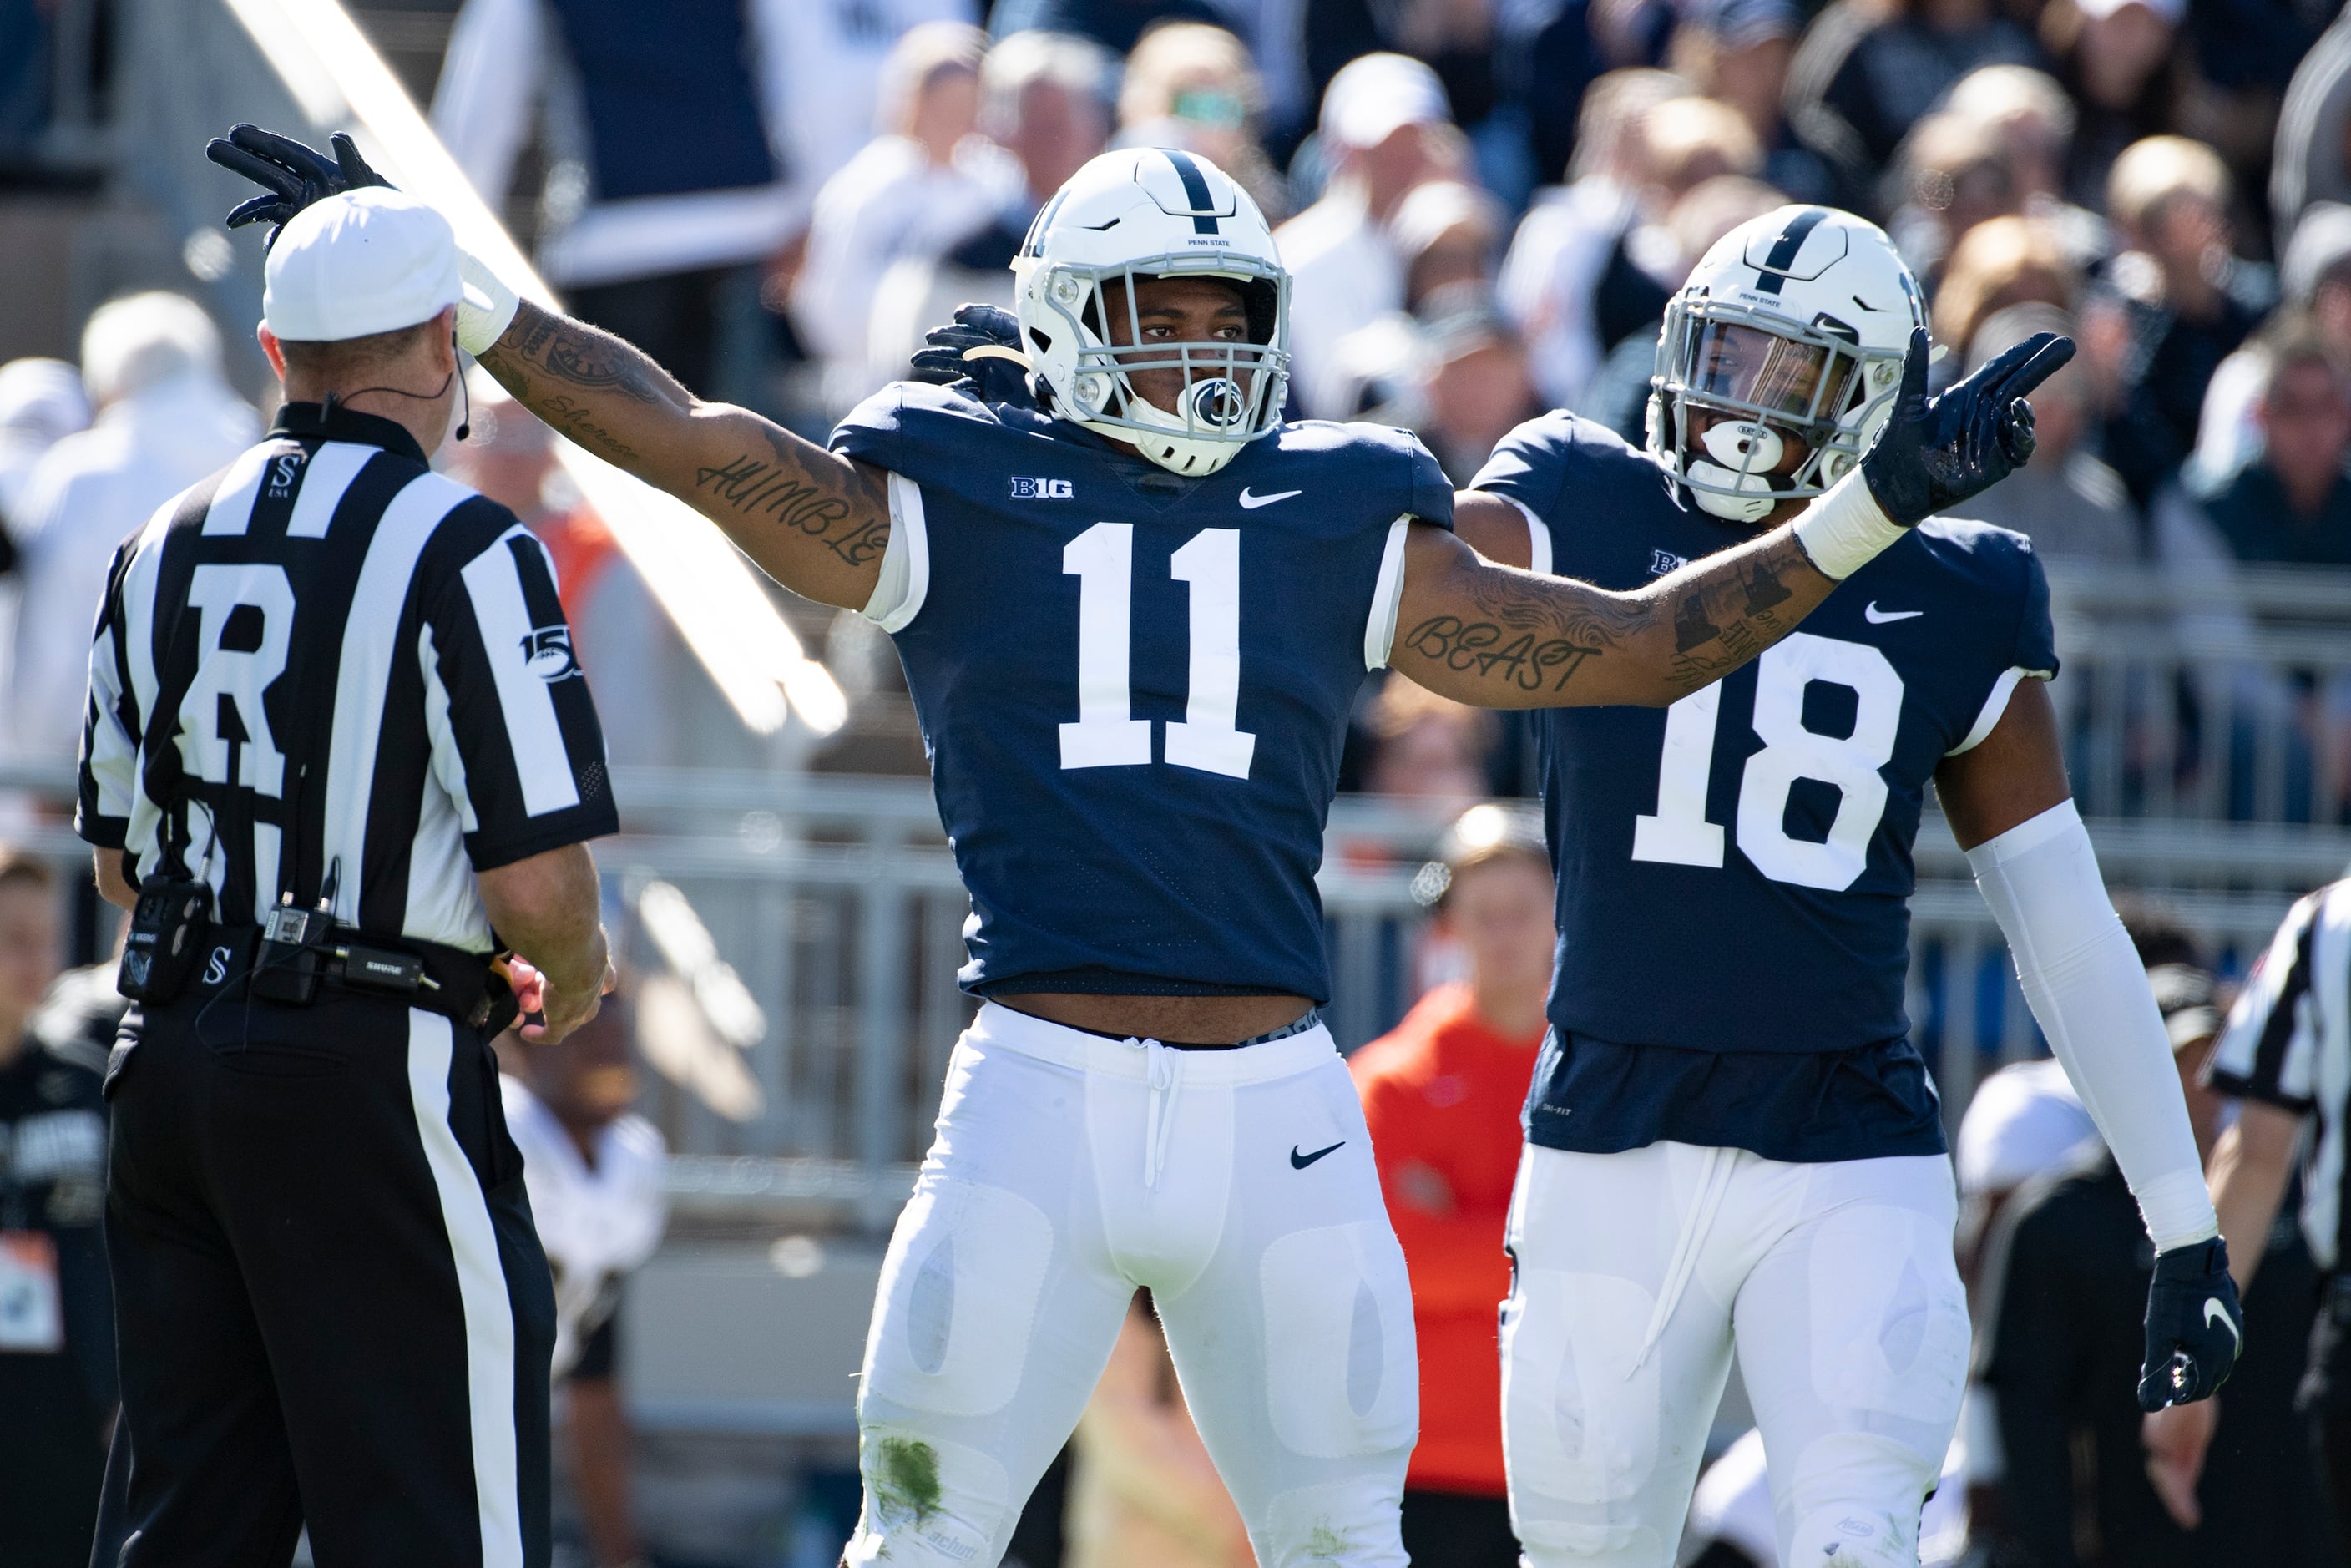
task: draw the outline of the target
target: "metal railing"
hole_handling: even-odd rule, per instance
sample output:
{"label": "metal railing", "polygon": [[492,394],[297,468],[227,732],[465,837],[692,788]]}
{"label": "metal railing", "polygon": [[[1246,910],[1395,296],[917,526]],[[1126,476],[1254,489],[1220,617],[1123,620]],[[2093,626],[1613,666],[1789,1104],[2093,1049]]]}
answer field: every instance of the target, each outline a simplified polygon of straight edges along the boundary
{"label": "metal railing", "polygon": [[2075,787],[2087,812],[2112,817],[2339,824],[2351,821],[2351,572],[2326,569],[2236,567],[2201,577],[2155,570],[2082,571],[2050,569],[2064,676],[2052,689],[2061,706]]}
{"label": "metal railing", "polygon": [[[657,1047],[653,1035],[676,1031],[677,1009],[653,1019],[649,988],[639,1030],[653,1064],[647,1104],[679,1155],[677,1190],[688,1213],[800,1212],[815,1221],[885,1226],[905,1194],[906,1168],[925,1146],[949,1051],[974,1008],[955,983],[967,905],[925,780],[739,772],[617,769],[613,787],[624,808],[623,834],[597,846],[608,883],[629,904],[655,883],[679,889],[758,1009],[752,1027],[735,1041],[699,1026]],[[2236,968],[2260,949],[2292,898],[2351,862],[2351,830],[2278,824],[2104,820],[2092,824],[2109,884],[2155,894]],[[1919,838],[1908,998],[1915,1030],[1955,1120],[1986,1071],[2042,1050],[1998,935],[1947,829],[1931,812]],[[1395,1023],[1419,992],[1426,921],[1408,887],[1443,823],[1393,801],[1343,797],[1332,810],[1322,881],[1335,991],[1326,1016],[1343,1047],[1358,1046]],[[29,846],[86,866],[86,854],[59,821],[36,832]],[[656,978],[664,960],[641,932],[628,943],[643,971]],[[0,788],[59,779],[0,773]],[[1693,934],[1690,963],[1703,971],[1704,936]],[[747,1092],[716,1093],[716,1082],[747,1085]]]}

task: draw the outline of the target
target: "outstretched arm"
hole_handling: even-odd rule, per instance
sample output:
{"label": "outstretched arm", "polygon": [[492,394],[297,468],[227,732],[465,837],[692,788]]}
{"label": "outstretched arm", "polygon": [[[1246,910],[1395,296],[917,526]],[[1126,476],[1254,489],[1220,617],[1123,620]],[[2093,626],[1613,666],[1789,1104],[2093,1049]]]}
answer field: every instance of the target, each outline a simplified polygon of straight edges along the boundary
{"label": "outstretched arm", "polygon": [[684,501],[716,523],[761,568],[792,591],[820,602],[861,609],[872,595],[891,528],[884,472],[822,448],[745,409],[698,401],[642,350],[608,333],[524,301],[506,331],[478,358],[485,368],[532,413],[594,454]]}
{"label": "outstretched arm", "polygon": [[1523,559],[1520,529],[1499,504],[1486,501],[1461,520],[1468,542],[1426,527],[1412,530],[1391,664],[1439,694],[1475,705],[1498,707],[1614,705],[1665,706],[1721,677],[1785,636],[1844,580],[1925,517],[1976,495],[2028,461],[2034,444],[2027,393],[2072,357],[2072,341],[2041,333],[2000,355],[1939,398],[1926,394],[1927,335],[1915,330],[1895,407],[1864,462],[1791,523],[1685,567],[1638,591],[1621,593],[1499,566],[1471,547],[1481,540],[1500,540],[1511,559]]}
{"label": "outstretched arm", "polygon": [[1443,528],[1416,524],[1407,541],[1405,582],[1391,654],[1391,666],[1438,694],[1472,705],[1497,708],[1612,705],[1666,706],[1734,669],[1784,636],[1837,585],[1809,561],[1789,526],[1693,563],[1635,592],[1611,592],[1574,580],[1547,577],[1496,564]]}

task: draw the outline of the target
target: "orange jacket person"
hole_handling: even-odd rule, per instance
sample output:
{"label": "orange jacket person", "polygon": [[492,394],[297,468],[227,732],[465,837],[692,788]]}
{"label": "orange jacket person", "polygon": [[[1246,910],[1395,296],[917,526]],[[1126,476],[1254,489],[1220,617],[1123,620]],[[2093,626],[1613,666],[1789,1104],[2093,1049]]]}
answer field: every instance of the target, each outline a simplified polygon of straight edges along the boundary
{"label": "orange jacket person", "polygon": [[1543,1005],[1553,966],[1552,879],[1539,821],[1525,810],[1482,804],[1463,814],[1415,888],[1436,904],[1438,932],[1460,946],[1468,977],[1431,989],[1391,1033],[1362,1048],[1350,1061],[1370,1129],[1385,1200],[1409,1269],[1420,1355],[1421,1432],[1408,1471],[1403,1513],[1405,1543],[1416,1568],[1514,1568],[1520,1550],[1509,1526],[1502,1454],[1497,1312],[1510,1285],[1503,1237],[1520,1142],[1519,1117],[1544,1026]]}

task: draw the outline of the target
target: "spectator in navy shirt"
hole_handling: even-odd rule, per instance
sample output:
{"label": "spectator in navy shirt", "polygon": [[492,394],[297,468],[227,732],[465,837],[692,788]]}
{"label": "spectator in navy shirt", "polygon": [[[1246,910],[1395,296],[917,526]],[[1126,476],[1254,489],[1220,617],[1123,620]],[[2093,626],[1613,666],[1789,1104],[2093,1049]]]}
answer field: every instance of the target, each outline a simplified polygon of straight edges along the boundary
{"label": "spectator in navy shirt", "polygon": [[2351,479],[2345,471],[2346,455],[2351,455],[2351,384],[2346,384],[2346,368],[2330,344],[2304,319],[2287,319],[2268,337],[2270,366],[2267,386],[2255,407],[2264,449],[2260,455],[2231,476],[2189,486],[2210,523],[2242,563],[2351,566]]}
{"label": "spectator in navy shirt", "polygon": [[1783,110],[1789,69],[1802,18],[1790,0],[1698,0],[1687,9],[1672,39],[1669,58],[1674,68],[1706,96],[1729,105],[1746,121],[1763,154],[1760,177],[1794,202],[1851,205],[1843,184],[1824,159],[1797,140]]}
{"label": "spectator in navy shirt", "polygon": [[2137,141],[2116,161],[2108,182],[2107,212],[2125,247],[2108,270],[2109,287],[2085,303],[2084,345],[2092,369],[2105,379],[2110,403],[2104,432],[2104,455],[2143,507],[2193,449],[2206,389],[2220,362],[2251,335],[2270,303],[2265,277],[2236,262],[2231,253],[2231,182],[2219,154],[2200,142],[2168,134]]}
{"label": "spectator in navy shirt", "polygon": [[2039,64],[2043,57],[2032,36],[1986,0],[1839,0],[1815,19],[1794,59],[1789,90],[1790,116],[1805,141],[1862,189],[1888,163],[1906,135],[1959,78],[1979,67],[1998,63]]}

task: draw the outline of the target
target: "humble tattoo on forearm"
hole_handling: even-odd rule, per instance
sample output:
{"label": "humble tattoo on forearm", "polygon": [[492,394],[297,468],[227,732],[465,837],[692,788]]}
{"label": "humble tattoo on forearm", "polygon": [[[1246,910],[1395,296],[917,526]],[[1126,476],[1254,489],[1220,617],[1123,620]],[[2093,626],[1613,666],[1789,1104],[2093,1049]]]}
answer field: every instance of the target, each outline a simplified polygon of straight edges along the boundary
{"label": "humble tattoo on forearm", "polygon": [[[714,517],[729,512],[750,523],[777,524],[819,543],[852,569],[869,566],[884,554],[891,531],[886,508],[853,470],[747,413],[720,408],[717,421],[650,358],[623,340],[526,304],[513,329],[481,361],[524,404],[568,436],[609,460],[639,468],[650,465],[664,472],[644,476],[684,494],[685,472],[690,472],[694,503]],[[741,449],[723,463],[703,463],[688,471],[674,465],[732,430],[738,438],[764,441],[767,453]],[[692,444],[675,449],[666,464],[654,464],[638,449],[668,416]]]}
{"label": "humble tattoo on forearm", "polygon": [[855,517],[850,501],[818,483],[789,473],[789,453],[778,452],[778,462],[762,461],[744,453],[724,465],[697,468],[695,486],[747,516],[764,516],[821,541],[850,566],[862,566],[880,557],[887,547],[888,523]]}

